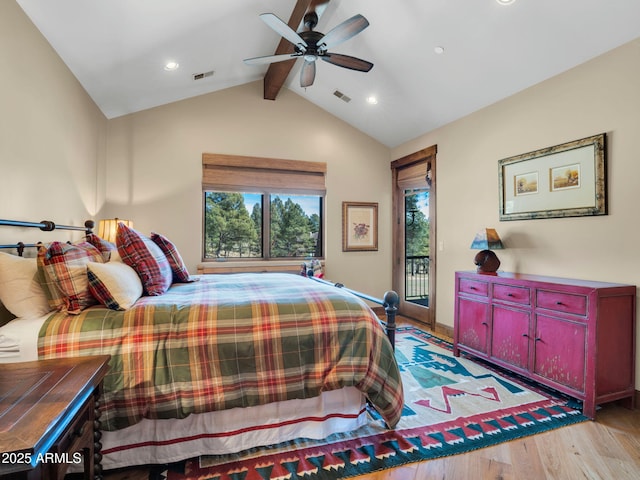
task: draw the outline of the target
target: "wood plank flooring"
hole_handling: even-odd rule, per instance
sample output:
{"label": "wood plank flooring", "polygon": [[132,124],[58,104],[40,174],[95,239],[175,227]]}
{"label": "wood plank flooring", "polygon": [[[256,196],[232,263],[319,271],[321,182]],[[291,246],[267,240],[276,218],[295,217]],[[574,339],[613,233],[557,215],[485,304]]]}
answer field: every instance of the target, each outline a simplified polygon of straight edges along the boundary
{"label": "wood plank flooring", "polygon": [[[417,463],[354,478],[358,480],[536,480],[572,480],[579,479],[602,480],[625,480],[640,479],[640,410],[629,410],[615,403],[603,405],[597,414],[596,421],[588,421],[536,435],[459,455]],[[149,471],[142,468],[133,468],[117,471],[105,472],[105,480],[147,480]],[[398,324],[411,324],[407,319],[398,319]]]}

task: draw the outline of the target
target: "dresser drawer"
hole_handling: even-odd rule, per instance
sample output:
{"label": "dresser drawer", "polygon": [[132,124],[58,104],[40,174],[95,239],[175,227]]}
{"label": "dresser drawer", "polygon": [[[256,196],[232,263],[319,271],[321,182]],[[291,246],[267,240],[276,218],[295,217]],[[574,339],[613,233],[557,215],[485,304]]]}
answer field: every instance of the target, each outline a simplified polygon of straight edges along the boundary
{"label": "dresser drawer", "polygon": [[498,284],[494,284],[493,289],[493,298],[495,299],[517,303],[525,305],[530,305],[530,288],[517,286]]}
{"label": "dresser drawer", "polygon": [[94,408],[93,401],[87,401],[73,419],[56,443],[52,446],[51,451],[60,454],[65,452],[70,454],[75,452],[84,447],[89,447],[89,443],[86,438],[93,440],[93,417],[92,413]]}
{"label": "dresser drawer", "polygon": [[461,278],[459,284],[459,292],[487,297],[488,295],[488,282],[484,282],[465,278]]}
{"label": "dresser drawer", "polygon": [[536,299],[537,307],[562,312],[585,316],[587,313],[587,297],[583,295],[572,294],[545,290],[539,289],[541,290],[537,290]]}

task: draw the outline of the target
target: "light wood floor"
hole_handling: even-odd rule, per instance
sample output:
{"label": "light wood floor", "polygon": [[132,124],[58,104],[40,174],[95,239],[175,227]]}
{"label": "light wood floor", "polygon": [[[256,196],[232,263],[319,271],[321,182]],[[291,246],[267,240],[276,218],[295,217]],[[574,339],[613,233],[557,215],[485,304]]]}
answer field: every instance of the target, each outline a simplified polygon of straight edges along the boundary
{"label": "light wood floor", "polygon": [[[579,479],[602,480],[625,480],[640,479],[640,410],[630,410],[614,403],[605,405],[598,411],[596,421],[589,421],[460,455],[413,464],[355,478],[361,480],[545,480],[572,480]],[[145,469],[134,468],[119,471],[105,472],[105,480],[147,480],[149,472]]]}

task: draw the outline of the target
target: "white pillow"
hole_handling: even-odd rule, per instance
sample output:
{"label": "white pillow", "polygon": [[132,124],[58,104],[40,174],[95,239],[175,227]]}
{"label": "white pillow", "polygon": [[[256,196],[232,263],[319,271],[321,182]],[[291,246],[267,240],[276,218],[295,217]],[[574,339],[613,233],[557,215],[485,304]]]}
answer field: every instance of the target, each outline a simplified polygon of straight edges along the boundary
{"label": "white pillow", "polygon": [[112,250],[111,253],[109,262],[117,262],[124,263],[119,253],[116,248],[116,250]]}
{"label": "white pillow", "polygon": [[89,262],[87,265],[87,272],[89,284],[89,290],[98,301],[109,308],[115,310],[125,310],[131,307],[143,292],[142,282],[134,269],[120,261],[114,261],[113,259],[107,263]]}
{"label": "white pillow", "polygon": [[35,258],[25,258],[15,255],[0,252],[0,300],[9,311],[17,317],[33,318],[42,316],[52,311],[44,291],[37,280],[37,267]]}

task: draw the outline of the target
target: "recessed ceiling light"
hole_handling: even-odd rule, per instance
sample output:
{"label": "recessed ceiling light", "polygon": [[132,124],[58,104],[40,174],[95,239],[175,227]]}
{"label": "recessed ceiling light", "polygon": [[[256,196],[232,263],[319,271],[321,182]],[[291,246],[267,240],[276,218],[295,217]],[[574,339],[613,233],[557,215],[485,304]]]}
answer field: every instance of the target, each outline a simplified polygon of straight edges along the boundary
{"label": "recessed ceiling light", "polygon": [[374,105],[378,103],[378,99],[374,96],[368,96],[366,100],[370,105]]}
{"label": "recessed ceiling light", "polygon": [[439,55],[444,53],[445,50],[444,47],[440,46],[436,46],[435,48],[434,46],[434,52]]}
{"label": "recessed ceiling light", "polygon": [[177,62],[172,61],[165,63],[164,69],[167,71],[172,71],[178,69],[179,65]]}
{"label": "recessed ceiling light", "polygon": [[502,5],[507,5],[511,4],[515,2],[515,0],[496,0],[497,2],[498,3]]}

